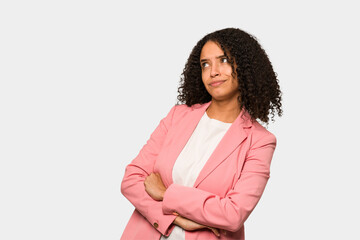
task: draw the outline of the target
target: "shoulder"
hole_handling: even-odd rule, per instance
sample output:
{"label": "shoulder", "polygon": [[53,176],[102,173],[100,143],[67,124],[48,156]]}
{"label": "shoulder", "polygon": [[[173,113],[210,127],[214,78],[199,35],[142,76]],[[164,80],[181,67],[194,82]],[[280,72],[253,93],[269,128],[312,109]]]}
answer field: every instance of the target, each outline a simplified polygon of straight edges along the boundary
{"label": "shoulder", "polygon": [[182,118],[187,112],[191,112],[192,111],[192,107],[189,107],[185,104],[176,104],[174,105],[173,105],[166,115],[162,120],[171,123],[169,122],[173,122],[180,118]]}
{"label": "shoulder", "polygon": [[175,111],[185,111],[185,112],[189,111],[193,111],[202,107],[205,104],[201,104],[197,103],[199,104],[195,104],[191,106],[187,106],[186,104],[178,104],[173,107],[177,110]]}
{"label": "shoulder", "polygon": [[187,106],[186,104],[178,104],[173,107],[174,109],[174,118],[179,118],[183,117],[189,113],[190,113],[199,109],[204,105],[202,104],[195,104],[191,106]]}
{"label": "shoulder", "polygon": [[271,132],[268,130],[257,121],[255,121],[252,123],[251,132],[251,140],[252,144],[250,145],[265,144],[274,144],[276,147],[276,144],[277,140],[275,135]]}
{"label": "shoulder", "polygon": [[201,111],[206,105],[202,104],[195,104],[191,106],[187,106],[186,104],[177,104],[173,106],[168,115],[171,120],[172,126],[175,126],[182,125],[186,122],[188,123],[193,121],[193,120],[197,119],[198,115]]}
{"label": "shoulder", "polygon": [[187,111],[191,110],[191,107],[189,107],[185,104],[176,104],[174,107],[177,112]]}

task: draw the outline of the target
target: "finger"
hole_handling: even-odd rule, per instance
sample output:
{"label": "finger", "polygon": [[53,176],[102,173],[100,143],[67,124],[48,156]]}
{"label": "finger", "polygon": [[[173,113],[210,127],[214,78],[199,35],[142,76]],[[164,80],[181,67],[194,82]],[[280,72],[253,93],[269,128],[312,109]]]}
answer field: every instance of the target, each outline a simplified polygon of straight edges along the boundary
{"label": "finger", "polygon": [[148,185],[149,182],[147,181],[150,181],[146,178],[144,182],[145,187],[147,185]]}
{"label": "finger", "polygon": [[179,214],[175,212],[173,212],[173,215],[178,216],[179,216]]}
{"label": "finger", "polygon": [[209,228],[217,237],[221,237],[220,236],[219,230],[215,228],[209,227]]}

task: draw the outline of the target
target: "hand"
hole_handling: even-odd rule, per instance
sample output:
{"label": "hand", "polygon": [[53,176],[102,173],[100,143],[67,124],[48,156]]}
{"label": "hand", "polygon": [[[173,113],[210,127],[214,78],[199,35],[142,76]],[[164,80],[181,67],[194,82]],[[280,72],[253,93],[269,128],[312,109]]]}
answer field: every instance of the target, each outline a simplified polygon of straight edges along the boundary
{"label": "hand", "polygon": [[210,229],[217,237],[220,237],[220,234],[218,229],[200,224],[198,223],[183,217],[175,213],[173,214],[178,216],[176,218],[174,221],[174,224],[177,225],[185,230],[189,231],[193,231],[201,229],[206,228]]}
{"label": "hand", "polygon": [[152,173],[148,176],[147,176],[144,182],[145,187],[145,191],[155,200],[162,201],[166,190],[166,188],[163,182],[159,173]]}

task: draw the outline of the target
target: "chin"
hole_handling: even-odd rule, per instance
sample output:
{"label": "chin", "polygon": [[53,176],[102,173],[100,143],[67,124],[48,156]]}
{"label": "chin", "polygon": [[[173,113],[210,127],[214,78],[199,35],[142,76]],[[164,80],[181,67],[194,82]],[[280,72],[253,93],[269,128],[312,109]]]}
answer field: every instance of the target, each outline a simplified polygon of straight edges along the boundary
{"label": "chin", "polygon": [[219,101],[227,100],[228,98],[226,96],[212,95],[210,96],[212,96],[212,100]]}
{"label": "chin", "polygon": [[230,100],[235,100],[233,101],[237,100],[237,96],[236,95],[226,94],[210,94],[213,100],[219,101]]}

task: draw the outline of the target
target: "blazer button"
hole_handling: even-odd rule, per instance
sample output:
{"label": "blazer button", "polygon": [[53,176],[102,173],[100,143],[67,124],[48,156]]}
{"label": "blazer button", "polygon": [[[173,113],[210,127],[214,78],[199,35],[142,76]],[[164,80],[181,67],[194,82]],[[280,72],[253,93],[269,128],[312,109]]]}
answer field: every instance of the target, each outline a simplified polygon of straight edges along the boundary
{"label": "blazer button", "polygon": [[154,225],[155,228],[158,228],[158,223],[155,222]]}

